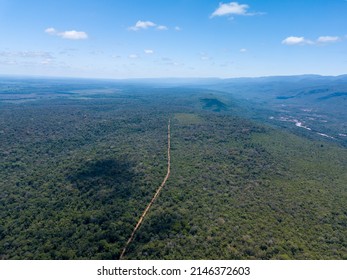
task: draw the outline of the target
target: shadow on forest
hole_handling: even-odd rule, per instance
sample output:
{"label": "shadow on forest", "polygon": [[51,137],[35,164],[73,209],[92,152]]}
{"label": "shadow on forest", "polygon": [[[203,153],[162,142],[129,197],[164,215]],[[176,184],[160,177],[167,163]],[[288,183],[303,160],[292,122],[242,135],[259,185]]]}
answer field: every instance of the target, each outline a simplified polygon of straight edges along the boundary
{"label": "shadow on forest", "polygon": [[218,112],[227,110],[227,105],[219,100],[215,98],[203,98],[199,100],[203,103],[203,109],[207,110],[211,110],[215,112]]}
{"label": "shadow on forest", "polygon": [[134,164],[128,161],[111,159],[105,159],[103,160],[93,161],[85,163],[75,174],[71,174],[67,177],[76,188],[83,192],[91,191],[96,193],[102,191],[122,197],[127,197],[132,194],[134,187],[133,181],[136,175],[133,170]]}

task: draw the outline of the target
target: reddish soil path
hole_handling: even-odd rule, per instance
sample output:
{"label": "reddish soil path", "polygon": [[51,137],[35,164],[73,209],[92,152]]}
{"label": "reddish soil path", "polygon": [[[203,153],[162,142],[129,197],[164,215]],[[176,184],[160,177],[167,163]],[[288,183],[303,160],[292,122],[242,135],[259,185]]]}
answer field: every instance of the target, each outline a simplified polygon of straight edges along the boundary
{"label": "reddish soil path", "polygon": [[168,156],[167,169],[167,173],[164,179],[159,187],[151,200],[143,212],[136,225],[131,235],[122,251],[121,256],[120,254],[120,259],[123,259],[127,249],[130,243],[132,242],[137,231],[138,230],[151,207],[159,195],[170,175],[171,160],[170,151],[171,142],[170,141],[170,121],[169,119],[168,128],[168,143],[167,152]]}

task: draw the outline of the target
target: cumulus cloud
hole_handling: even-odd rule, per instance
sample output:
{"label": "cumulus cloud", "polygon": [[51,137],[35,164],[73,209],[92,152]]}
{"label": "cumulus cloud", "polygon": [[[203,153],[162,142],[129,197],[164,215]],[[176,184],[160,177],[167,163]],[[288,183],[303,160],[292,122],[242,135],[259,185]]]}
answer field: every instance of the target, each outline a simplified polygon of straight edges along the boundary
{"label": "cumulus cloud", "polygon": [[163,25],[159,25],[151,21],[144,21],[138,20],[135,25],[128,28],[128,30],[135,31],[143,30],[152,28],[156,28],[158,30],[164,31],[170,29],[167,26]]}
{"label": "cumulus cloud", "polygon": [[322,36],[318,37],[318,39],[314,41],[307,39],[303,37],[289,36],[291,37],[288,37],[282,41],[282,44],[289,45],[314,45],[328,43],[332,43],[337,42],[341,40],[341,38],[337,36]]}
{"label": "cumulus cloud", "polygon": [[136,54],[131,54],[127,57],[130,59],[137,59],[138,57],[138,55]]}
{"label": "cumulus cloud", "polygon": [[234,15],[245,15],[249,6],[245,4],[239,4],[236,2],[231,2],[229,3],[220,3],[218,8],[213,12],[211,16],[213,17],[215,16]]}
{"label": "cumulus cloud", "polygon": [[320,36],[317,40],[318,43],[331,43],[340,41],[340,37],[336,36]]}
{"label": "cumulus cloud", "polygon": [[136,31],[143,29],[148,29],[148,28],[157,26],[158,25],[150,21],[144,21],[138,20],[140,21],[137,21],[135,25],[130,27],[129,26],[129,30]]}
{"label": "cumulus cloud", "polygon": [[177,25],[174,29],[176,30],[174,31],[181,31],[182,29],[178,26]]}
{"label": "cumulus cloud", "polygon": [[59,33],[58,32],[58,37],[59,36],[65,39],[77,40],[86,39],[88,38],[88,36],[86,32],[80,31],[70,30],[72,31],[66,31]]}
{"label": "cumulus cloud", "polygon": [[313,42],[309,40],[308,40],[303,37],[289,36],[291,37],[288,37],[282,41],[282,44],[287,45],[302,45],[313,44]]}
{"label": "cumulus cloud", "polygon": [[212,18],[218,16],[224,16],[228,15],[233,16],[231,15],[247,16],[251,16],[259,14],[263,14],[261,13],[254,13],[248,12],[249,6],[250,5],[244,4],[240,4],[237,2],[231,2],[229,3],[220,3],[218,8],[212,13],[210,17]]}
{"label": "cumulus cloud", "polygon": [[65,39],[76,40],[81,40],[86,39],[88,38],[88,34],[86,32],[82,31],[71,30],[69,31],[58,32],[55,28],[51,27],[46,29],[45,30],[44,32],[50,35],[58,36]]}
{"label": "cumulus cloud", "polygon": [[149,49],[145,49],[144,52],[146,54],[154,54],[154,50]]}
{"label": "cumulus cloud", "polygon": [[247,52],[247,49],[243,48],[241,48],[240,51],[242,53]]}
{"label": "cumulus cloud", "polygon": [[56,29],[51,27],[46,29],[45,30],[44,32],[48,34],[54,35],[57,34],[57,31],[55,30]]}

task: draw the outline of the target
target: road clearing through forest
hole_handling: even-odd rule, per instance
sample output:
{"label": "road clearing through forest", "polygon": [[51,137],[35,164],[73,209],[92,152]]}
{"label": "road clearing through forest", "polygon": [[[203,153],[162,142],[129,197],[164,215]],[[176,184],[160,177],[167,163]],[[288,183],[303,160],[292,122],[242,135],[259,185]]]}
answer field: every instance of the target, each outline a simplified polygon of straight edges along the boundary
{"label": "road clearing through forest", "polygon": [[144,219],[148,213],[151,207],[165,185],[170,175],[171,160],[170,151],[171,147],[170,136],[170,120],[169,118],[168,127],[168,137],[167,135],[168,140],[167,155],[167,171],[166,175],[163,180],[153,197],[143,212],[136,225],[132,232],[132,233],[125,246],[123,249],[119,259],[123,259],[127,249],[131,242],[132,242],[137,231],[141,225]]}

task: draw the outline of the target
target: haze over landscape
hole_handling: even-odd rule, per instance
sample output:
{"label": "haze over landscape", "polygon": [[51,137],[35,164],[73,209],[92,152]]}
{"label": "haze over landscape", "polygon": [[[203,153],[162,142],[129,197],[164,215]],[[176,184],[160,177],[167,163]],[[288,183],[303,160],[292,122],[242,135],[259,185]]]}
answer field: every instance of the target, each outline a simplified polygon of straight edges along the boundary
{"label": "haze over landscape", "polygon": [[134,0],[128,1],[38,1],[0,0],[0,259],[36,260],[41,259],[111,259],[152,260],[156,259],[297,260],[347,259],[347,24],[347,0],[261,1],[230,2],[189,0],[147,1]]}

